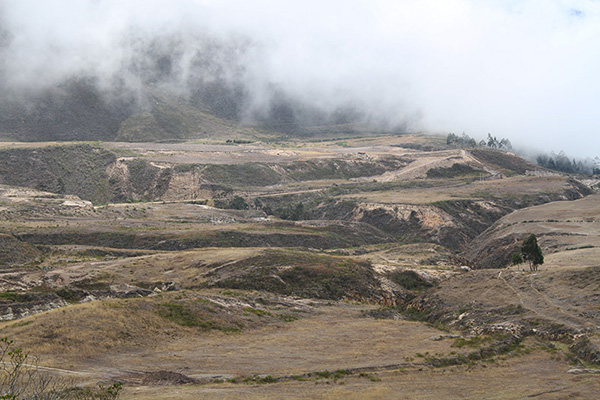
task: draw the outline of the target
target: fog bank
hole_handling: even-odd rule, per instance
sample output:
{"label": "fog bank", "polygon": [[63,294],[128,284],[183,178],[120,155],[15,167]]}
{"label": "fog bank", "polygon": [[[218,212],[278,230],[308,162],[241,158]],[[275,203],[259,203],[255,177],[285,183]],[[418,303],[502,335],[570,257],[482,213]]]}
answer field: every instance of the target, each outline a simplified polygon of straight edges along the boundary
{"label": "fog bank", "polygon": [[284,128],[292,122],[311,124],[362,121],[412,131],[467,133],[480,139],[490,133],[509,138],[517,146],[562,150],[576,156],[594,156],[600,142],[596,130],[600,126],[598,69],[600,57],[596,39],[600,38],[600,3],[592,0],[561,0],[479,1],[463,0],[383,1],[334,0],[326,1],[223,0],[217,1],[174,0],[170,1],[58,0],[47,2],[28,0],[1,0],[0,5],[0,74],[4,96],[13,100],[24,94],[53,89],[72,79],[88,79],[102,96],[144,108],[145,89],[149,87],[203,103],[224,117],[247,121],[268,120]]}

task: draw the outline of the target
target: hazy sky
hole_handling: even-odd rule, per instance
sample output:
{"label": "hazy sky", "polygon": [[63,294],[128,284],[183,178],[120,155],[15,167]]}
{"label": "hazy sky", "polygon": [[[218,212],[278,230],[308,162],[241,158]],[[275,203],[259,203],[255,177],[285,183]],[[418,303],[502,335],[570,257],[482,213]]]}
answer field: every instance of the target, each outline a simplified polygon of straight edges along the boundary
{"label": "hazy sky", "polygon": [[260,103],[261,87],[274,83],[296,96],[325,108],[348,102],[367,108],[373,115],[393,123],[405,121],[411,130],[438,133],[465,133],[483,139],[489,132],[498,137],[508,137],[514,144],[557,151],[564,150],[572,156],[600,156],[600,0],[588,0],[279,0],[0,0],[0,25],[11,34],[8,46],[4,48],[5,79],[15,85],[51,84],[71,74],[92,73],[102,77],[115,72],[129,54],[123,40],[134,27],[152,36],[172,32],[206,32],[222,38],[250,37],[254,49],[244,56],[246,78],[255,89],[255,101]]}

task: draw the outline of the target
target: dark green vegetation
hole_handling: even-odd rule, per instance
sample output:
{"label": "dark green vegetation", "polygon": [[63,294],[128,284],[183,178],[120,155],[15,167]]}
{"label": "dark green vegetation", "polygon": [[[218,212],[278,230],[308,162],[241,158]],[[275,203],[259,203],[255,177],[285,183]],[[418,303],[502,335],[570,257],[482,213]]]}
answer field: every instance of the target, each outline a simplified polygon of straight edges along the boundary
{"label": "dark green vegetation", "polygon": [[537,165],[553,170],[567,173],[578,174],[592,174],[596,175],[600,174],[600,168],[596,160],[589,159],[577,159],[568,157],[562,150],[559,154],[552,153],[548,154],[543,154],[536,157]]}
{"label": "dark green vegetation", "polygon": [[196,327],[207,330],[213,329],[228,332],[234,332],[239,331],[239,327],[224,326],[219,324],[213,320],[203,316],[202,312],[197,309],[201,307],[187,307],[180,303],[164,303],[159,306],[158,313],[165,318],[170,320],[180,325],[190,327]]}
{"label": "dark green vegetation", "polygon": [[[536,158],[537,165],[551,170],[574,174],[579,174],[596,175],[600,174],[600,168],[597,159],[585,158],[587,159],[578,159],[567,156],[563,150],[557,154],[553,152],[549,154],[545,153],[539,154]],[[489,134],[487,140],[482,140],[479,142],[464,133],[461,136],[451,133],[447,135],[446,142],[448,146],[468,148],[473,149],[480,148],[500,149],[508,151],[512,151],[512,146],[509,140],[505,138],[499,140],[495,137]]]}
{"label": "dark green vegetation", "polygon": [[171,251],[210,247],[261,247],[265,246],[282,247],[303,247],[325,249],[344,247],[354,247],[364,245],[392,241],[389,237],[375,228],[366,224],[353,224],[333,223],[321,228],[309,227],[296,228],[285,224],[270,225],[268,230],[260,230],[248,232],[230,229],[226,226],[221,230],[213,230],[205,232],[186,229],[178,231],[161,231],[153,230],[147,233],[143,232],[143,228],[138,230],[107,230],[99,228],[97,232],[83,232],[74,228],[53,229],[49,228],[30,233],[23,233],[15,232],[14,236],[23,242],[40,245],[65,245],[70,244],[107,247],[121,249],[141,249]]}
{"label": "dark green vegetation", "polygon": [[193,291],[184,291],[181,295],[171,296],[171,301],[145,302],[139,305],[148,308],[150,303],[159,316],[180,326],[208,331],[219,331],[227,333],[235,333],[273,323],[286,322],[292,322],[301,318],[302,314],[293,310],[284,309],[276,306],[281,305],[268,295],[257,296],[249,295],[242,291],[223,291],[217,295],[213,294],[209,296],[199,296]]}
{"label": "dark green vegetation", "polygon": [[39,93],[15,93],[10,90],[4,90],[0,99],[0,131],[9,138],[28,141],[79,140],[105,140],[114,139],[122,123],[131,111],[132,98],[107,98],[97,86],[95,80],[83,78],[79,79],[71,79],[56,87],[47,88]]}
{"label": "dark green vegetation", "polygon": [[538,268],[538,266],[544,263],[544,257],[541,249],[537,242],[536,234],[532,234],[523,241],[521,248],[522,259],[530,264],[530,270],[535,272]]}
{"label": "dark green vegetation", "polygon": [[474,139],[464,133],[460,136],[452,133],[448,133],[446,140],[447,145],[457,147],[475,148],[478,147],[487,147],[493,149],[511,150],[512,146],[511,142],[506,138],[502,138],[499,140],[494,136],[489,133],[488,134],[487,140],[482,140],[478,142]]}
{"label": "dark green vegetation", "polygon": [[524,261],[522,254],[519,252],[515,251],[512,256],[511,260],[511,264],[514,265],[518,265],[523,263]]}
{"label": "dark green vegetation", "polygon": [[419,291],[432,287],[433,283],[425,279],[420,275],[414,271],[410,270],[403,271],[395,271],[389,274],[389,278],[394,282],[406,289],[410,290]]}
{"label": "dark green vegetation", "polygon": [[218,165],[209,165],[204,167],[201,171],[203,177],[210,182],[227,187],[267,186],[272,185],[282,182],[282,176],[267,165],[255,163],[244,163],[246,164]]}
{"label": "dark green vegetation", "polygon": [[25,302],[30,301],[33,297],[35,297],[30,294],[26,293],[19,293],[12,291],[8,291],[10,292],[0,292],[0,301],[4,301],[7,300],[13,302]]}
{"label": "dark green vegetation", "polygon": [[0,234],[0,268],[9,268],[15,266],[20,266],[36,260],[42,255],[41,251],[34,246],[31,245],[18,240],[13,236],[6,234]]}
{"label": "dark green vegetation", "polygon": [[[6,139],[32,141],[77,140],[165,141],[225,135],[235,131],[248,137],[271,135],[268,130],[243,126],[237,119],[236,106],[230,102],[226,104],[228,96],[224,88],[216,89],[214,84],[203,83],[194,90],[195,94],[191,99],[155,90],[156,78],[162,74],[157,71],[155,75],[144,82],[142,90],[118,85],[107,92],[105,88],[101,88],[97,80],[89,78],[70,78],[55,86],[34,92],[15,92],[5,89],[0,98],[0,131]],[[209,90],[211,96],[200,95],[205,90]],[[140,71],[139,65],[130,67]],[[143,70],[152,68],[146,65]]]}

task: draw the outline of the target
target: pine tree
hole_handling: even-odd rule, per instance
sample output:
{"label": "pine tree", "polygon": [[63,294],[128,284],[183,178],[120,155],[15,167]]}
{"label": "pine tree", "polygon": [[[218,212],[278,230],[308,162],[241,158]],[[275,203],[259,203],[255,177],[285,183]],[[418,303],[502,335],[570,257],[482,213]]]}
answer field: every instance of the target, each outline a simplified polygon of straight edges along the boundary
{"label": "pine tree", "polygon": [[544,258],[541,249],[538,244],[535,234],[531,234],[528,238],[525,239],[522,245],[521,250],[522,255],[524,260],[528,262],[530,266],[530,271],[537,271],[539,265],[544,264]]}

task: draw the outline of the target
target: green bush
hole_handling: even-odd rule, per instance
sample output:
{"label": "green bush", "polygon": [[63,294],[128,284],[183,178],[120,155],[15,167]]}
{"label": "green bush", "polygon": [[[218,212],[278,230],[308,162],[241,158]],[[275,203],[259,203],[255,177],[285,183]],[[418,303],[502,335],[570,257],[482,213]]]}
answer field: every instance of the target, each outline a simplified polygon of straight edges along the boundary
{"label": "green bush", "polygon": [[434,285],[423,278],[418,274],[414,271],[410,270],[404,271],[396,271],[391,273],[389,277],[392,281],[406,289],[411,290],[415,290],[419,291],[433,286]]}

